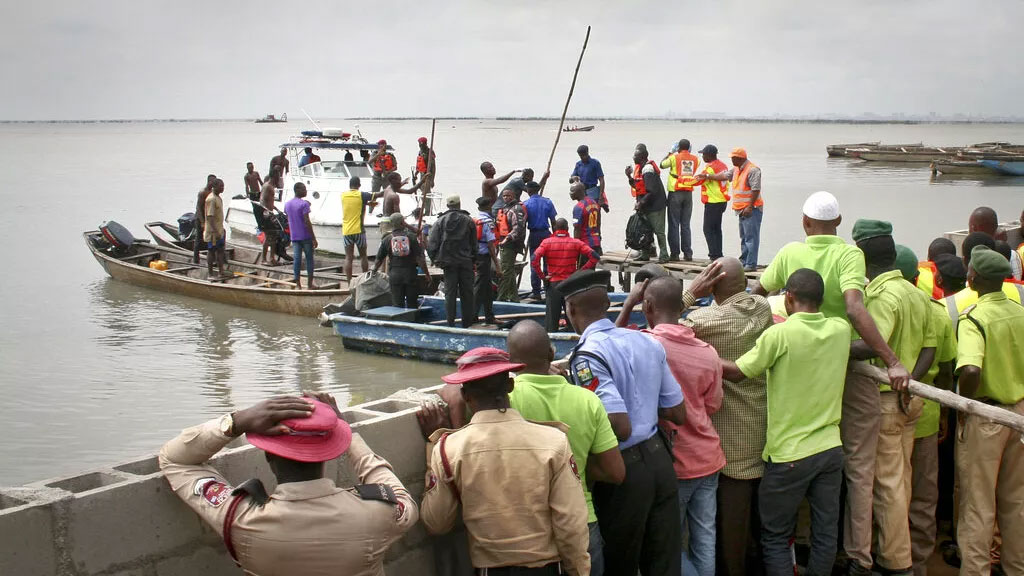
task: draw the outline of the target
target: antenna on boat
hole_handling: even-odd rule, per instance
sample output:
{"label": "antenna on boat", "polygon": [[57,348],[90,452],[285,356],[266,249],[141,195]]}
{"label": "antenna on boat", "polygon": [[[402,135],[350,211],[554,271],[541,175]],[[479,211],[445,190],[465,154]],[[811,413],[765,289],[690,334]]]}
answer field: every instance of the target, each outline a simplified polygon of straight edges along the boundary
{"label": "antenna on boat", "polygon": [[318,125],[316,121],[312,119],[310,115],[302,108],[300,106],[300,109],[302,112],[306,117],[313,125],[317,130],[321,130],[320,126]]}

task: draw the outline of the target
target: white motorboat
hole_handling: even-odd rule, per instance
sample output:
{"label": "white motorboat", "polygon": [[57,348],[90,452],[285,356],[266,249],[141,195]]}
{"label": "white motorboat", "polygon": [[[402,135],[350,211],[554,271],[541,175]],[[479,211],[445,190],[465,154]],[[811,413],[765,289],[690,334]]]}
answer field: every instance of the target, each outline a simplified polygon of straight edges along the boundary
{"label": "white motorboat", "polygon": [[[283,210],[285,202],[293,198],[294,185],[298,182],[305,183],[307,190],[306,198],[311,204],[310,218],[318,241],[318,250],[338,254],[344,254],[341,194],[348,190],[350,176],[358,176],[362,181],[362,190],[370,191],[372,174],[371,167],[358,155],[361,150],[373,151],[378,147],[361,138],[337,131],[304,132],[302,137],[281,145],[288,153],[290,170],[283,178],[284,187],[276,192],[278,208]],[[229,204],[225,218],[233,236],[251,240],[257,236],[258,232],[250,200],[244,196],[235,196]],[[383,219],[382,206],[378,201],[377,206],[367,212],[364,219],[368,248],[371,254],[377,250],[381,236],[378,223]],[[412,212],[419,206],[422,196],[418,194],[401,194],[400,201],[401,212],[413,223]],[[298,167],[304,148],[312,148],[321,161]],[[438,214],[440,194],[432,193],[428,198],[431,204],[428,214]],[[350,161],[343,160],[343,153],[352,150],[355,160]],[[433,218],[428,216],[423,220],[427,224],[431,223]]]}

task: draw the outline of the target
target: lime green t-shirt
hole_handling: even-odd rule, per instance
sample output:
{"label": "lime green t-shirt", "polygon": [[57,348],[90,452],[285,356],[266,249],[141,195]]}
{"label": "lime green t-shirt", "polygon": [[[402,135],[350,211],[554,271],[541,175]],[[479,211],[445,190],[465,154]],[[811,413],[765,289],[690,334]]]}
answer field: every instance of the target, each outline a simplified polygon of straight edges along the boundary
{"label": "lime green t-shirt", "polygon": [[[932,316],[928,297],[915,286],[903,278],[900,270],[892,270],[874,277],[865,289],[865,307],[874,321],[881,335],[906,369],[912,371],[922,348],[936,347],[935,333],[930,328]],[[881,391],[890,391],[888,384],[880,384]],[[876,359],[876,364],[884,367],[880,360]]]}
{"label": "lime green t-shirt", "polygon": [[864,291],[865,279],[865,264],[863,252],[855,246],[847,244],[841,237],[830,235],[814,235],[806,237],[805,242],[793,242],[786,245],[775,257],[763,273],[759,280],[762,286],[769,292],[782,289],[792,273],[801,268],[808,268],[816,271],[822,276],[825,288],[824,300],[819,310],[825,317],[847,319],[844,293],[849,290]]}
{"label": "lime green t-shirt", "polygon": [[748,379],[767,372],[767,409],[768,419],[766,441],[762,459],[772,462],[789,462],[801,459],[841,445],[839,425],[841,415],[843,391],[849,354],[851,326],[846,320],[825,317],[822,313],[798,312],[790,316],[785,322],[769,327],[758,339],[754,347],[735,362]]}
{"label": "lime green t-shirt", "polygon": [[586,467],[589,454],[598,454],[618,447],[619,443],[611,427],[606,410],[597,395],[585,388],[571,385],[564,377],[529,374],[521,374],[515,378],[515,385],[510,397],[511,407],[518,411],[525,419],[536,421],[557,421],[569,425],[568,440],[578,466],[588,508],[588,522],[596,522],[591,493],[587,488]]}
{"label": "lime green t-shirt", "polygon": [[[1024,398],[1024,344],[1024,307],[1008,299],[1003,292],[981,295],[976,306],[967,309],[959,319],[956,337],[958,341],[958,369],[969,365],[981,368],[981,383],[975,396],[980,399],[985,398],[1006,405],[1015,404]],[[969,317],[982,326],[983,333]]]}
{"label": "lime green t-shirt", "polygon": [[[940,301],[931,300],[928,307],[931,317],[930,328],[935,337],[935,358],[929,370],[922,379],[923,383],[932,384],[939,371],[939,364],[952,361],[956,358],[957,350],[956,340],[953,334],[952,323],[947,313],[944,303]],[[938,433],[941,409],[939,404],[931,400],[923,399],[923,409],[915,428],[915,438],[924,438]]]}

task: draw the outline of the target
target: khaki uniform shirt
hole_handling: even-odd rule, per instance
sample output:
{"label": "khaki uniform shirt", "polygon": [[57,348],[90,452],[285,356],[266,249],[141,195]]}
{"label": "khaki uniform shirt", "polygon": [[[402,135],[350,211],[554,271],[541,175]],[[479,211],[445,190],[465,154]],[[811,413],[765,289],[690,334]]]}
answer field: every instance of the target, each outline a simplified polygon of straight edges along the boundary
{"label": "khaki uniform shirt", "polygon": [[[586,575],[590,574],[588,512],[572,451],[561,423],[542,425],[526,421],[516,410],[509,408],[503,413],[497,410],[486,410],[474,414],[469,424],[456,431],[441,429],[432,435],[427,446],[427,476],[422,508],[423,522],[430,533],[445,533],[454,527],[460,500],[469,537],[469,552],[474,568],[490,568],[508,566],[537,567],[560,561],[567,574]],[[452,474],[447,476],[442,461],[440,438],[447,434],[444,449]]]}
{"label": "khaki uniform shirt", "polygon": [[220,196],[211,192],[205,202],[204,241],[209,242],[217,242],[225,237],[223,202]]}
{"label": "khaki uniform shirt", "polygon": [[[386,461],[372,452],[357,433],[346,454],[361,483],[390,486],[399,501],[398,505],[376,500],[364,500],[352,489],[340,488],[329,478],[278,485],[264,506],[259,506],[248,497],[238,505],[231,531],[232,545],[246,574],[262,576],[281,575],[349,575],[384,576],[383,562],[385,551],[417,521],[417,506]],[[159,456],[160,465],[173,490],[221,536],[228,507],[234,497],[231,492],[233,488],[223,476],[205,462],[233,439],[221,433],[216,419],[187,430],[163,447]]]}

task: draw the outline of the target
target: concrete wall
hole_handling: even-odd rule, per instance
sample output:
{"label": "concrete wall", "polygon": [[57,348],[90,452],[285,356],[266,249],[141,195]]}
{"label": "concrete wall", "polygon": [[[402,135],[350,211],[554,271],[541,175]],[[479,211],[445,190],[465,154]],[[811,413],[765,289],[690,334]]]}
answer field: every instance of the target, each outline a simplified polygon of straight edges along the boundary
{"label": "concrete wall", "polygon": [[[7,576],[107,576],[239,575],[240,571],[229,558],[219,537],[176,497],[158,469],[156,455],[75,476],[48,479],[21,487],[0,488],[0,575]],[[421,500],[425,469],[425,448],[415,415],[424,392],[408,393],[344,409],[344,417],[376,453],[388,460],[417,501]],[[385,569],[390,574],[456,574],[466,572],[465,534],[436,539],[428,536],[419,523],[388,551]],[[271,492],[275,484],[262,453],[240,438],[213,459],[213,465],[234,484],[258,476]],[[354,472],[343,457],[327,465],[327,475],[343,487],[355,484]]]}

